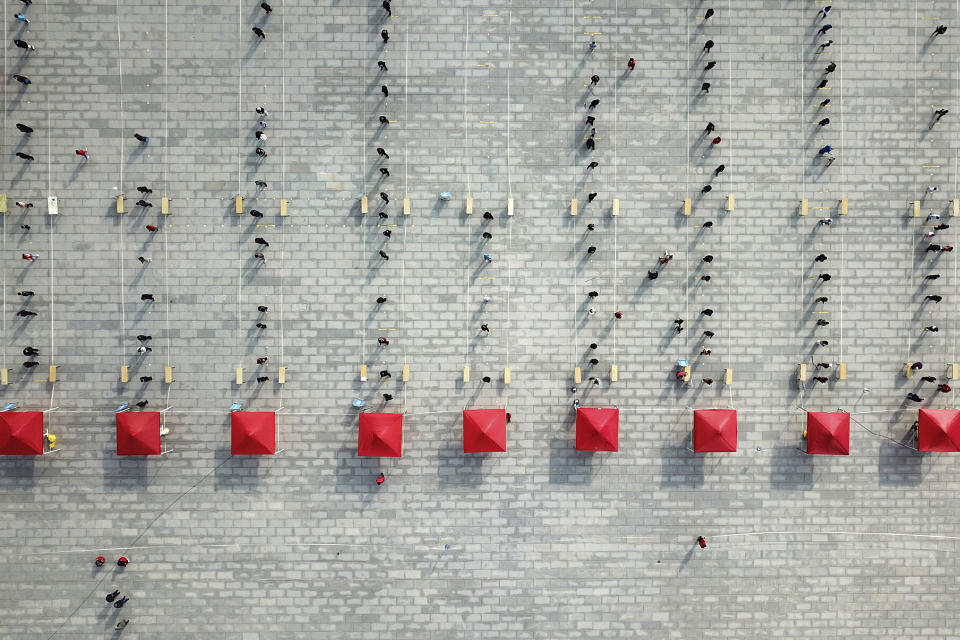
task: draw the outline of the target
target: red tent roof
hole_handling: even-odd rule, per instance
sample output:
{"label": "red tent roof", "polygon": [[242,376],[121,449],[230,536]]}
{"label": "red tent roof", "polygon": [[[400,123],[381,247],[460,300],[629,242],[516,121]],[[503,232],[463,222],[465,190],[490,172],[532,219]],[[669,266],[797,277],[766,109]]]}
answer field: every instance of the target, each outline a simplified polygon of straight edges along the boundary
{"label": "red tent roof", "polygon": [[0,455],[42,455],[44,450],[43,435],[43,412],[35,411],[24,411],[22,412],[6,412],[0,413]]}
{"label": "red tent roof", "polygon": [[960,451],[960,410],[919,409],[918,438],[918,450],[923,451],[954,452]]}
{"label": "red tent roof", "polygon": [[480,409],[476,410],[463,410],[463,447],[464,453],[488,452],[503,452],[507,450],[506,435],[506,412],[502,409]]}
{"label": "red tent roof", "polygon": [[393,457],[401,457],[403,436],[402,429],[402,414],[390,413],[361,413],[359,419],[358,450],[358,456]]}
{"label": "red tent roof", "polygon": [[618,451],[618,432],[619,410],[615,408],[581,408],[577,408],[576,419],[576,450],[583,451]]}
{"label": "red tent roof", "polygon": [[849,455],[850,414],[841,412],[807,412],[807,445],[806,449],[808,454],[842,455]]}
{"label": "red tent roof", "polygon": [[276,453],[276,412],[262,412],[236,411],[231,414],[231,455],[271,455]]}
{"label": "red tent roof", "polygon": [[693,440],[695,452],[735,452],[737,448],[737,411],[730,409],[708,409],[694,411],[694,429]]}
{"label": "red tent roof", "polygon": [[117,455],[161,455],[161,412],[142,412],[132,413],[124,412],[116,414],[117,440]]}

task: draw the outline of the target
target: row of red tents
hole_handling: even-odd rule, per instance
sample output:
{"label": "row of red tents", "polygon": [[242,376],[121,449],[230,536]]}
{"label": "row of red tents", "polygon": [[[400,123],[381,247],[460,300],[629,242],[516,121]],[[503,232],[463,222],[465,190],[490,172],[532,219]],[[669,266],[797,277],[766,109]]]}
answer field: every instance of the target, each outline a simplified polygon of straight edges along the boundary
{"label": "row of red tents", "polygon": [[[231,453],[235,455],[271,455],[277,452],[276,412],[237,411],[231,414]],[[158,455],[162,453],[162,412],[116,413],[117,455]],[[0,455],[39,455],[44,453],[44,412],[19,411],[0,413]],[[358,456],[398,457],[402,455],[402,414],[386,413],[361,413],[359,417]],[[463,449],[465,453],[502,452],[507,450],[506,412],[501,409],[463,410]],[[693,451],[698,452],[733,452],[737,450],[737,411],[732,409],[694,410],[693,431]],[[582,451],[617,451],[619,447],[619,410],[615,408],[581,408],[576,413],[576,449]],[[806,449],[807,454],[849,455],[850,414],[841,412],[807,412]],[[919,451],[960,452],[960,410],[919,409],[917,447]]]}

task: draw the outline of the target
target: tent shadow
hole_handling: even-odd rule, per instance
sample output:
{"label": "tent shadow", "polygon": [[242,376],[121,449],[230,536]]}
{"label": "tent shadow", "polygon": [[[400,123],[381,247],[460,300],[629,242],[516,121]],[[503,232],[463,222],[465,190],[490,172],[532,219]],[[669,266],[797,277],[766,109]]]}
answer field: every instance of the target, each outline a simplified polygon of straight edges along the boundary
{"label": "tent shadow", "polygon": [[15,491],[32,490],[35,486],[35,468],[37,456],[5,456],[0,462],[0,491]]}
{"label": "tent shadow", "polygon": [[214,451],[215,460],[214,485],[214,491],[256,491],[260,485],[260,476],[259,469],[261,456],[251,455],[232,456],[230,443],[224,443]]}
{"label": "tent shadow", "polygon": [[467,486],[474,487],[482,484],[484,480],[483,466],[485,461],[492,456],[488,453],[480,453],[464,454],[463,449],[463,444],[459,441],[442,444],[438,449],[438,463],[437,473],[438,479],[445,486]]}
{"label": "tent shadow", "polygon": [[664,488],[677,487],[701,487],[704,483],[704,456],[695,454],[691,449],[691,436],[687,434],[687,441],[679,445],[665,445],[660,448],[661,467],[660,472],[660,487]]}
{"label": "tent shadow", "polygon": [[771,449],[770,476],[770,482],[772,490],[787,491],[794,490],[798,491],[809,490],[813,488],[813,457],[795,446],[778,446]]}
{"label": "tent shadow", "polygon": [[911,449],[892,442],[883,442],[880,447],[878,458],[878,481],[880,486],[918,486],[923,479],[922,466],[924,456]]}
{"label": "tent shadow", "polygon": [[357,455],[357,444],[353,443],[342,447],[336,451],[336,480],[335,489],[336,493],[353,493],[370,494],[370,500],[378,488],[375,482],[377,475],[383,471],[386,475],[389,468],[377,457],[362,457]]}
{"label": "tent shadow", "polygon": [[573,437],[553,439],[550,443],[549,474],[551,484],[590,484],[593,477],[593,452],[576,451]]}
{"label": "tent shadow", "polygon": [[103,486],[105,491],[146,491],[149,479],[148,475],[149,465],[148,456],[117,456],[114,446],[103,450],[102,465],[103,469]]}

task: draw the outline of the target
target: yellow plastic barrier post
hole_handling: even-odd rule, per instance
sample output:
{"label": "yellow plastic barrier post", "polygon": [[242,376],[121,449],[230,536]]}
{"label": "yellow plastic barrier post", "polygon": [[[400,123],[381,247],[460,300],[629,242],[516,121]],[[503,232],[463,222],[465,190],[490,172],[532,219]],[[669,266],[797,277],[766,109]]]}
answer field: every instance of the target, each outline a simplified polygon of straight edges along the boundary
{"label": "yellow plastic barrier post", "polygon": [[514,198],[510,197],[507,202],[507,216],[513,216],[514,214]]}
{"label": "yellow plastic barrier post", "polygon": [[410,370],[409,365],[404,365],[402,369],[402,381],[405,382],[409,382],[410,376]]}
{"label": "yellow plastic barrier post", "polygon": [[369,211],[368,206],[368,200],[367,196],[363,196],[360,201],[361,207],[361,213],[364,214],[368,214]]}
{"label": "yellow plastic barrier post", "polygon": [[235,198],[235,211],[238,215],[243,213],[243,199],[240,195]]}
{"label": "yellow plastic barrier post", "polygon": [[735,209],[735,197],[732,193],[728,195],[727,210],[730,211],[734,211]]}
{"label": "yellow plastic barrier post", "polygon": [[574,382],[578,384],[582,383],[582,376],[581,369],[580,367],[576,367],[574,373]]}
{"label": "yellow plastic barrier post", "polygon": [[8,370],[5,368],[0,368],[0,385],[5,386],[9,384],[8,374]]}
{"label": "yellow plastic barrier post", "polygon": [[243,369],[242,367],[240,368],[236,368],[236,374],[235,381],[237,385],[242,385],[243,383]]}
{"label": "yellow plastic barrier post", "polygon": [[692,209],[692,203],[690,198],[688,198],[684,200],[684,215],[687,216],[691,215]]}
{"label": "yellow plastic barrier post", "polygon": [[805,198],[801,200],[800,215],[804,216],[808,215],[808,199]]}
{"label": "yellow plastic barrier post", "polygon": [[575,198],[571,200],[570,211],[570,215],[573,216],[577,216],[578,214],[578,202]]}
{"label": "yellow plastic barrier post", "polygon": [[282,199],[280,203],[280,216],[285,218],[288,214],[288,202],[286,199]]}
{"label": "yellow plastic barrier post", "polygon": [[511,371],[509,367],[504,368],[504,383],[507,384],[511,384]]}
{"label": "yellow plastic barrier post", "polygon": [[619,199],[614,199],[613,202],[612,211],[612,215],[615,216],[619,216],[620,210],[620,203]]}
{"label": "yellow plastic barrier post", "polygon": [[362,381],[366,381],[367,379],[367,365],[361,365],[360,370],[360,380]]}
{"label": "yellow plastic barrier post", "polygon": [[121,383],[128,383],[129,379],[128,374],[128,366],[122,366],[120,373],[120,379]]}
{"label": "yellow plastic barrier post", "polygon": [[802,363],[799,365],[798,378],[799,381],[807,381],[807,364]]}
{"label": "yellow plastic barrier post", "polygon": [[465,365],[463,369],[463,382],[469,382],[470,380],[470,367],[469,365]]}
{"label": "yellow plastic barrier post", "polygon": [[473,211],[473,198],[471,197],[467,197],[466,199],[466,203],[465,212],[467,215],[472,215]]}
{"label": "yellow plastic barrier post", "polygon": [[119,215],[125,213],[124,204],[124,197],[121,195],[116,197],[116,211]]}
{"label": "yellow plastic barrier post", "polygon": [[733,370],[729,368],[724,370],[725,380],[725,384],[732,384],[733,380]]}
{"label": "yellow plastic barrier post", "polygon": [[165,215],[170,213],[169,209],[169,205],[170,199],[167,197],[161,197],[161,214]]}
{"label": "yellow plastic barrier post", "polygon": [[409,198],[404,198],[403,203],[403,215],[408,217],[411,213],[411,204]]}
{"label": "yellow plastic barrier post", "polygon": [[174,381],[173,377],[172,366],[166,366],[164,372],[164,380],[165,384],[170,384]]}
{"label": "yellow plastic barrier post", "polygon": [[611,370],[610,374],[611,382],[617,382],[618,380],[618,366],[615,364],[611,366]]}
{"label": "yellow plastic barrier post", "polygon": [[921,204],[919,200],[915,201],[914,200],[913,212],[913,216],[916,217],[920,217],[921,215]]}
{"label": "yellow plastic barrier post", "polygon": [[57,365],[50,365],[49,368],[48,382],[52,383],[56,382],[57,376]]}
{"label": "yellow plastic barrier post", "polygon": [[847,215],[848,211],[848,199],[846,198],[842,198],[840,202],[841,206],[840,214],[843,215]]}
{"label": "yellow plastic barrier post", "polygon": [[847,380],[847,365],[844,363],[840,363],[838,369],[838,379],[843,380]]}

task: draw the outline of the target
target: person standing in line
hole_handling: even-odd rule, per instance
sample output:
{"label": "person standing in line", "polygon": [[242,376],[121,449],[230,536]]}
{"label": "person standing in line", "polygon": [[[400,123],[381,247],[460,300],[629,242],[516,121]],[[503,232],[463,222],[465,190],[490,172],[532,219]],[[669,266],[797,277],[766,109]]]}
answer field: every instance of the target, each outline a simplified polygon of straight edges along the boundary
{"label": "person standing in line", "polygon": [[628,61],[627,66],[629,71],[633,71],[634,70],[636,66],[636,62],[634,58],[630,58]]}
{"label": "person standing in line", "polygon": [[35,158],[31,155],[24,152],[17,152],[15,155],[19,158],[29,161],[33,161]]}
{"label": "person standing in line", "polygon": [[272,6],[265,2],[261,2],[260,7],[269,15],[272,11]]}
{"label": "person standing in line", "polygon": [[382,485],[385,481],[385,475],[381,472],[378,477],[376,479],[376,483],[378,487]]}
{"label": "person standing in line", "polygon": [[946,26],[941,24],[935,29],[931,35],[931,37],[936,37],[936,36],[945,34],[947,30]]}
{"label": "person standing in line", "polygon": [[256,26],[252,28],[252,30],[255,35],[262,40],[265,39],[265,34],[263,30],[259,27]]}
{"label": "person standing in line", "polygon": [[83,162],[89,161],[89,156],[88,152],[86,148],[75,149],[75,154],[81,157]]}
{"label": "person standing in line", "polygon": [[380,34],[382,39],[383,43],[387,43],[389,40],[389,34],[387,30],[383,29]]}
{"label": "person standing in line", "polygon": [[712,39],[708,39],[705,43],[703,47],[702,52],[706,52],[709,53],[712,49],[714,45],[714,41]]}
{"label": "person standing in line", "polygon": [[29,134],[34,132],[33,128],[25,124],[21,123],[17,123],[16,126],[20,132],[25,134]]}

